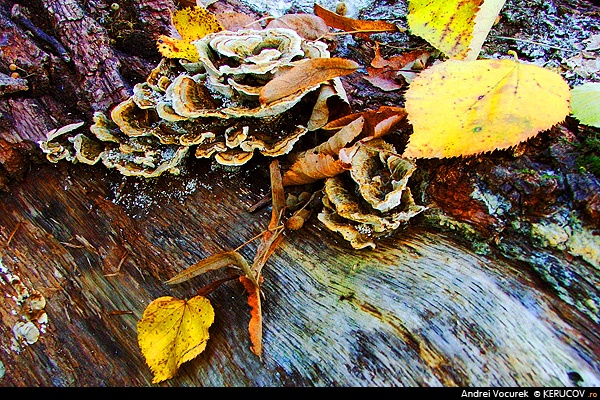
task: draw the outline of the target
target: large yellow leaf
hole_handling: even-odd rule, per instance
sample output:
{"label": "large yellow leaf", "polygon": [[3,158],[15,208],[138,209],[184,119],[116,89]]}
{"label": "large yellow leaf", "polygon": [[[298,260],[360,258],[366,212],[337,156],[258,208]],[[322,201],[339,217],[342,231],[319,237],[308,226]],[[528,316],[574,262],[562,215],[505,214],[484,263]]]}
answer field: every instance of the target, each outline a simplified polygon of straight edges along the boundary
{"label": "large yellow leaf", "polygon": [[403,156],[409,158],[437,158],[469,155],[511,147],[562,121],[569,112],[570,93],[568,84],[557,74],[544,68],[511,60],[505,60],[447,61],[423,71],[411,84],[406,94],[406,109],[409,121],[413,126],[413,132]]}
{"label": "large yellow leaf", "polygon": [[188,7],[175,11],[172,16],[172,23],[182,39],[160,35],[157,42],[159,52],[166,58],[179,58],[188,60],[194,62],[198,61],[197,49],[191,43],[191,41],[199,39],[211,33],[217,32],[223,30],[222,26],[215,16],[202,7],[197,6],[193,7]]}
{"label": "large yellow leaf", "polygon": [[205,349],[209,336],[208,329],[214,321],[214,311],[209,300],[201,296],[196,296],[187,301],[165,296],[157,299],[149,304],[137,326],[138,334],[138,343],[149,367],[154,374],[153,383],[157,383],[173,377],[182,363],[191,360],[200,354]]}
{"label": "large yellow leaf", "polygon": [[421,37],[426,40],[433,46],[451,58],[475,60],[479,54],[483,43],[505,1],[506,0],[410,0],[409,5],[407,19],[411,33]]}

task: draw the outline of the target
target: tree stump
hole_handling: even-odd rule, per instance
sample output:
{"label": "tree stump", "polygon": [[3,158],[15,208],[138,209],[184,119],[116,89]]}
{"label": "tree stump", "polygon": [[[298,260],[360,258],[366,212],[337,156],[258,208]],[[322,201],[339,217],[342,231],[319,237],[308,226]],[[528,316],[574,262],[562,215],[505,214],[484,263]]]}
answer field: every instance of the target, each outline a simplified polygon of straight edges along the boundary
{"label": "tree stump", "polygon": [[[355,250],[313,218],[299,231],[289,233],[265,266],[263,287],[264,351],[262,360],[251,353],[248,333],[249,309],[242,284],[231,280],[209,295],[216,314],[206,351],[181,367],[176,377],[159,385],[172,386],[600,386],[600,360],[598,252],[598,178],[579,170],[575,161],[583,129],[566,123],[521,146],[518,150],[463,160],[423,161],[413,183],[420,202],[431,208],[405,229],[377,243],[376,249]],[[46,162],[36,144],[52,129],[81,120],[89,124],[94,111],[106,110],[128,97],[133,83],[142,81],[159,60],[153,39],[168,30],[169,10],[177,5],[168,0],[120,0],[118,9],[105,1],[39,0],[25,3],[0,0],[0,71],[6,78],[0,87],[0,182],[2,202],[0,217],[0,375],[0,386],[150,386],[153,378],[137,345],[136,325],[148,303],[161,296],[190,297],[212,277],[203,275],[178,286],[167,286],[163,282],[202,258],[240,246],[267,227],[270,210],[247,211],[269,192],[267,160],[261,159],[236,172],[213,167],[209,161],[190,160],[182,174],[149,179],[126,177],[100,166]],[[345,79],[350,97],[360,95],[360,78]],[[212,6],[252,12],[235,1],[221,1]],[[251,260],[257,245],[253,241],[239,251]],[[10,78],[9,64],[17,65],[21,79]],[[557,179],[542,177],[551,168]],[[567,209],[572,219],[560,220]],[[359,43],[355,55],[367,49]]]}

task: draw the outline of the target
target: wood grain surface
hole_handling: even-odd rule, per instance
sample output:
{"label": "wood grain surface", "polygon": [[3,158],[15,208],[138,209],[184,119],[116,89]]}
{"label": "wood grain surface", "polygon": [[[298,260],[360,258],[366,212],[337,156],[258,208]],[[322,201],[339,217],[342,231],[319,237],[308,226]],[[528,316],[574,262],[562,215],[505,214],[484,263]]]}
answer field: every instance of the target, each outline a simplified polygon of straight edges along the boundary
{"label": "wood grain surface", "polygon": [[[385,240],[374,250],[357,251],[342,242],[315,222],[288,236],[264,269],[264,356],[262,362],[250,352],[247,330],[249,312],[241,284],[233,280],[209,295],[217,313],[206,352],[182,367],[177,377],[160,385],[239,386],[455,386],[570,386],[575,372],[587,387],[600,385],[598,335],[596,327],[545,290],[543,282],[513,262],[486,258],[435,232],[415,228]],[[268,225],[268,209],[251,214],[246,211],[259,197],[242,189],[249,183],[260,185],[243,172],[228,177],[200,166],[193,176],[208,178],[212,185],[197,184],[196,188],[174,187],[185,179],[146,181],[116,176],[98,168],[44,166],[32,172],[10,195],[4,196],[0,216],[3,278],[0,335],[0,359],[7,370],[0,383],[4,386],[148,386],[153,378],[137,346],[136,325],[145,308],[155,298],[168,295],[186,299],[211,278],[203,276],[174,287],[162,283],[191,263],[216,252],[236,247]],[[25,311],[11,299],[15,292],[5,276],[16,275],[30,291],[39,290],[47,300],[48,323],[36,344],[15,346],[11,329]],[[250,260],[256,245],[249,244],[241,252]]]}
{"label": "wood grain surface", "polygon": [[[419,202],[431,208],[404,230],[379,242],[375,250],[355,250],[312,217],[301,230],[289,233],[263,269],[263,359],[251,353],[247,329],[250,313],[242,284],[230,280],[208,296],[217,313],[206,350],[162,386],[600,386],[599,279],[597,257],[600,202],[598,178],[577,166],[585,131],[567,123],[514,150],[472,159],[423,161],[412,179]],[[138,347],[136,325],[148,303],[161,296],[187,298],[220,275],[211,273],[172,287],[163,283],[186,267],[212,254],[236,248],[268,227],[271,209],[247,210],[269,193],[268,160],[256,160],[236,171],[213,166],[208,160],[190,160],[180,176],[162,176],[155,179],[129,178],[99,166],[47,163],[37,144],[50,130],[83,120],[89,127],[94,111],[106,111],[129,96],[133,85],[143,80],[160,59],[154,39],[169,30],[169,12],[182,2],[167,0],[120,0],[116,11],[111,1],[55,0],[0,0],[0,73],[8,77],[13,63],[27,87],[17,80],[0,91],[0,387],[49,386],[152,386],[152,375]],[[344,81],[354,109],[400,104],[403,93],[378,91],[357,73]],[[336,53],[368,66],[374,55],[368,42],[338,41]],[[572,1],[559,2],[561,18],[598,18],[588,2]],[[237,0],[220,0],[210,7],[262,17]],[[239,251],[251,261],[258,244],[254,241]],[[547,2],[526,2],[532,10],[552,11]],[[507,1],[510,15],[516,16],[520,6]],[[573,237],[552,229],[558,226],[574,232]],[[520,16],[517,24],[536,22]],[[405,46],[415,45],[400,32]]]}

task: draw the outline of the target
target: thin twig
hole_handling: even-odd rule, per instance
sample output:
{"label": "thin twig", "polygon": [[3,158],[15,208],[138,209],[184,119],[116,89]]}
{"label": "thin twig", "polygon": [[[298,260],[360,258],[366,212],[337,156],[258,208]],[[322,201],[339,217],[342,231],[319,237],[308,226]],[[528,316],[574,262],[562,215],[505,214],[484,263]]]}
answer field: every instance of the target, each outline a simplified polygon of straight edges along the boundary
{"label": "thin twig", "polygon": [[514,38],[502,36],[491,36],[494,38],[508,40],[533,44],[541,46],[547,47],[558,50],[567,52],[578,51],[575,49],[567,49],[540,42],[536,42],[531,40]]}
{"label": "thin twig", "polygon": [[9,236],[9,237],[7,241],[6,245],[9,246],[14,236],[20,227],[23,223],[19,221],[16,225],[15,227]]}

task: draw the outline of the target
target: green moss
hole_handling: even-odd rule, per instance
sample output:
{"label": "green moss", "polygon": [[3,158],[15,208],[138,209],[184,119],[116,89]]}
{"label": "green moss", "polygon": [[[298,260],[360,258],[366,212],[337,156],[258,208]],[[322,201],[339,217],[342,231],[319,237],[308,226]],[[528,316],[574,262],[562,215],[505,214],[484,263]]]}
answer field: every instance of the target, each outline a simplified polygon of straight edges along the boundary
{"label": "green moss", "polygon": [[600,179],[600,131],[596,129],[586,128],[583,132],[581,144],[578,147],[582,154],[577,159],[577,165],[579,169],[593,174]]}

